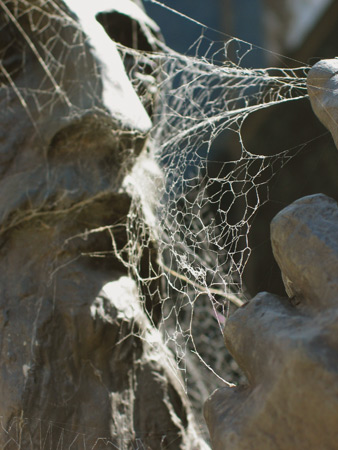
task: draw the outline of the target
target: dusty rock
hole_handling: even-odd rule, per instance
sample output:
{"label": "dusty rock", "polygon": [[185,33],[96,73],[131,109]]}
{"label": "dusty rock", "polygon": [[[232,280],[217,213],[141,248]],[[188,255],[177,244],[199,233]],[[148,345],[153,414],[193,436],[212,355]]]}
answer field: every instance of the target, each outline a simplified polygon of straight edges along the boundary
{"label": "dusty rock", "polygon": [[[0,18],[1,45],[0,54],[6,77],[2,74],[2,83],[0,101],[0,137],[1,141],[0,160],[0,226],[3,230],[19,223],[29,210],[34,212],[49,209],[63,209],[71,207],[77,203],[88,200],[105,191],[118,191],[125,174],[145,144],[151,121],[141,102],[128,79],[114,42],[105,34],[105,44],[110,50],[109,68],[99,60],[94,42],[85,39],[78,24],[68,15],[61,17],[55,14],[50,3],[40,2],[40,17],[36,17],[38,9],[32,10],[28,2],[9,2],[5,3],[7,8]],[[31,46],[48,55],[48,61],[57,62],[58,70],[46,72],[46,62],[37,56]],[[14,13],[19,19],[17,27],[10,18]],[[108,75],[113,77],[114,83],[105,80]],[[41,30],[35,29],[34,20],[41,26]],[[127,108],[134,113],[127,117]],[[101,25],[97,23],[99,30],[105,33]],[[56,37],[63,43],[56,45]],[[30,38],[28,42],[23,32]]]}
{"label": "dusty rock", "polygon": [[297,200],[278,214],[271,223],[271,239],[274,256],[281,270],[288,295],[304,306],[315,309],[335,308],[337,304],[338,280],[338,210],[336,201],[320,193]]}
{"label": "dusty rock", "polygon": [[[141,301],[142,283],[137,286],[127,273],[128,255],[124,250],[125,265],[117,255],[128,245],[127,224],[136,227],[140,218],[135,216],[135,223],[130,223],[131,193],[124,188],[124,181],[146,143],[151,120],[128,79],[115,45],[106,34],[103,41],[111,59],[105,64],[100,58],[103,49],[97,47],[95,39],[83,33],[74,16],[63,2],[8,1],[2,5],[3,11],[0,17],[0,57],[2,65],[0,91],[0,250],[0,449],[101,449],[106,448],[193,449],[208,448],[199,436],[173,358],[165,348],[155,326],[159,319],[158,308],[145,294]],[[142,235],[137,256],[141,275],[148,278],[156,274],[156,247],[147,235],[147,225],[143,222]],[[78,11],[82,26],[87,32],[94,24],[94,17],[85,17]],[[158,281],[154,278],[153,292],[159,292]]]}
{"label": "dusty rock", "polygon": [[[81,271],[83,291],[74,280],[74,267],[70,266],[58,272],[57,294],[55,298],[49,298],[44,291],[43,304],[36,298],[27,299],[25,308],[26,320],[20,317],[20,311],[13,311],[13,304],[7,305],[6,351],[13,356],[6,359],[6,373],[2,372],[2,431],[0,435],[1,448],[5,448],[7,443],[18,444],[21,449],[38,448],[41,438],[47,447],[55,450],[62,441],[62,448],[111,448],[128,449],[142,447],[153,449],[203,448],[193,423],[186,397],[180,384],[179,374],[175,373],[173,356],[166,350],[158,331],[152,326],[140,304],[136,286],[131,279],[116,271],[93,271],[77,266]],[[96,293],[102,283],[109,278],[116,278]],[[17,384],[8,383],[9,373]],[[34,342],[28,340],[30,332],[34,337]],[[19,344],[19,336],[27,340]],[[21,430],[18,438],[17,425]]]}
{"label": "dusty rock", "polygon": [[227,347],[247,376],[248,382],[246,386],[228,387],[216,391],[206,402],[205,415],[211,436],[213,449],[279,449],[283,450],[310,449],[333,449],[337,448],[338,430],[336,425],[338,420],[338,334],[337,330],[338,316],[337,300],[338,296],[338,207],[334,201],[322,195],[315,195],[297,201],[277,215],[271,225],[272,246],[285,280],[291,299],[278,297],[268,293],[260,293],[246,305],[235,312],[228,320],[225,327],[225,340]]}
{"label": "dusty rock", "polygon": [[333,137],[336,146],[338,149],[338,58],[333,59],[321,60],[313,66],[309,72],[307,80],[307,87],[311,103],[313,110],[319,119],[330,131]]}

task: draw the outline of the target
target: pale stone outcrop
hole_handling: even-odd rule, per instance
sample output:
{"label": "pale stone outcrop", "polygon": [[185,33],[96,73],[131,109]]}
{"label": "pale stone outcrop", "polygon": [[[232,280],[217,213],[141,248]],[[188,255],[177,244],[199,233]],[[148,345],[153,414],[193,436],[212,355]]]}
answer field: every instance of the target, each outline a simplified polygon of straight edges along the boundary
{"label": "pale stone outcrop", "polygon": [[338,149],[338,58],[322,60],[313,66],[309,72],[307,82],[307,87],[311,103],[313,110],[319,119],[330,131],[333,137],[336,146]]}
{"label": "pale stone outcrop", "polygon": [[290,298],[283,298],[267,293],[261,293],[233,314],[228,320],[224,330],[226,345],[247,376],[248,382],[246,386],[224,388],[215,392],[206,403],[205,412],[214,450],[274,449],[289,450],[299,450],[336,449],[338,438],[338,306],[338,207],[335,201],[322,195],[314,195],[297,201],[278,214],[271,224],[271,238],[274,253],[283,275]]}
{"label": "pale stone outcrop", "polygon": [[295,302],[299,303],[301,308],[309,308],[320,312],[324,309],[338,308],[338,210],[336,201],[321,194],[317,194],[297,200],[277,215],[271,223],[271,239],[274,256],[281,270],[287,294]]}

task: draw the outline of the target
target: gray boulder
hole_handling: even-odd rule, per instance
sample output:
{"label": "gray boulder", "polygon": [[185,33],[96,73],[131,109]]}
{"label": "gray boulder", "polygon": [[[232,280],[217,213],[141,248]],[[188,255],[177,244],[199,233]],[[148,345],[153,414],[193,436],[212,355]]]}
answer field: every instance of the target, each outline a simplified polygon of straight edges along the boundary
{"label": "gray boulder", "polygon": [[307,87],[312,107],[313,110],[321,122],[328,128],[332,135],[336,146],[338,149],[338,58],[333,59],[321,60],[313,66],[309,72],[307,80]]}
{"label": "gray boulder", "polygon": [[233,314],[227,321],[224,332],[226,345],[246,375],[249,383],[244,386],[224,388],[216,391],[207,401],[205,407],[205,416],[211,436],[213,449],[257,449],[264,450],[277,448],[282,450],[317,449],[336,449],[338,436],[337,422],[338,418],[338,334],[337,330],[338,316],[338,207],[335,201],[322,195],[314,195],[299,200],[279,213],[271,223],[271,239],[274,253],[283,275],[289,298],[283,298],[267,293],[261,293]]}

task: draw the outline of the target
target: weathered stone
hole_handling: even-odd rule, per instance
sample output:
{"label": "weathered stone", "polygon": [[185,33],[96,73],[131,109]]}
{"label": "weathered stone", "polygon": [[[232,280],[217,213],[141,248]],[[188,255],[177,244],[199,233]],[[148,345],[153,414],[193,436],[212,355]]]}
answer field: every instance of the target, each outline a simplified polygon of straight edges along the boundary
{"label": "weathered stone", "polygon": [[333,59],[321,60],[313,66],[309,72],[307,80],[307,87],[311,103],[313,110],[319,119],[330,131],[333,137],[336,146],[338,149],[338,58]]}
{"label": "weathered stone", "polygon": [[[0,100],[0,178],[0,228],[5,229],[21,222],[22,216],[50,209],[59,210],[68,208],[108,191],[118,191],[126,173],[145,144],[151,121],[128,79],[114,42],[106,35],[101,25],[97,23],[98,30],[104,35],[101,42],[85,39],[79,25],[73,19],[69,10],[62,16],[56,14],[50,3],[35,1],[39,8],[33,9],[28,2],[7,1],[4,13],[0,16],[0,31],[1,37],[0,56],[3,68],[1,77]],[[53,63],[57,62],[57,71],[46,70],[46,62],[37,56],[32,48],[43,49]],[[110,56],[108,65],[97,58],[102,55],[102,44]],[[18,24],[13,24],[10,14],[17,16]],[[11,80],[12,71],[16,78]],[[127,115],[128,107],[132,114]],[[14,90],[11,83],[15,83]]]}
{"label": "weathered stone", "polygon": [[336,201],[321,194],[317,194],[297,200],[278,214],[271,223],[271,239],[274,256],[281,270],[287,293],[297,301],[314,309],[335,308],[337,303],[338,283],[338,209]]}
{"label": "weathered stone", "polygon": [[[58,272],[58,282],[55,286],[56,296],[52,297],[53,286],[48,297],[44,291],[43,299],[26,299],[26,320],[22,319],[19,311],[13,312],[12,301],[7,307],[8,314],[5,349],[13,356],[4,359],[7,374],[2,373],[2,380],[8,379],[10,373],[13,381],[2,387],[2,431],[0,435],[1,448],[5,448],[7,441],[18,442],[16,425],[22,415],[23,419],[20,431],[20,448],[38,448],[41,438],[51,449],[56,449],[62,439],[63,448],[115,448],[124,449],[137,448],[137,444],[153,449],[203,448],[203,442],[198,438],[189,410],[186,397],[179,382],[179,374],[175,373],[173,356],[166,350],[159,333],[151,324],[140,304],[135,283],[129,278],[118,272],[97,270],[90,273],[84,260],[82,267],[77,265],[84,290],[74,280],[74,268],[71,264]],[[20,346],[18,334],[27,340],[31,332],[35,341],[23,341]],[[102,283],[109,278],[116,280],[105,285],[102,290],[96,293]],[[13,386],[17,397],[14,402]]]}
{"label": "weathered stone", "polygon": [[[139,217],[131,224],[132,189],[127,190],[125,179],[145,144],[151,121],[128,79],[115,45],[93,17],[86,17],[78,11],[86,32],[96,24],[104,37],[101,49],[95,38],[84,34],[64,2],[24,1],[10,0],[3,3],[0,19],[0,56],[1,60],[0,111],[0,366],[0,448],[13,449],[62,448],[93,449],[109,448],[190,449],[208,448],[198,434],[172,355],[166,350],[154,325],[159,319],[159,311],[142,290],[128,275],[126,265],[130,264],[126,250],[129,240],[126,226],[137,227]],[[140,274],[146,278],[154,277],[152,292],[158,292],[156,247],[147,235],[147,224],[142,222],[142,235],[137,252]],[[105,48],[110,59],[106,64],[99,58]],[[125,260],[122,264],[120,250]]]}
{"label": "weathered stone", "polygon": [[338,207],[334,201],[322,195],[317,195],[301,199],[279,213],[272,223],[272,246],[292,299],[282,298],[266,293],[259,294],[247,304],[235,312],[227,321],[224,332],[226,345],[247,376],[248,382],[246,386],[224,388],[217,391],[210,397],[205,406],[205,415],[211,436],[213,449],[256,449],[265,450],[277,448],[282,450],[311,449],[336,449],[338,437],[337,423],[338,419],[338,334],[337,330],[338,316]]}

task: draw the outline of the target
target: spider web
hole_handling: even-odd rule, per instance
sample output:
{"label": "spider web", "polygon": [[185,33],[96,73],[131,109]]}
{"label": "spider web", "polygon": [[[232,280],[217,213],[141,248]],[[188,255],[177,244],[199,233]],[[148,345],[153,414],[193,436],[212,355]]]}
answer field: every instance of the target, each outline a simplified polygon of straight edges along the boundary
{"label": "spider web", "polygon": [[[126,180],[134,187],[134,197],[142,200],[134,204],[136,211],[140,204],[146,212],[150,201],[152,214],[146,221],[151,224],[152,238],[158,245],[159,255],[158,259],[164,282],[161,292],[162,316],[160,327],[182,370],[189,390],[197,405],[218,385],[224,384],[224,361],[226,357],[223,346],[222,329],[230,310],[243,304],[247,299],[242,280],[243,271],[251,253],[248,237],[252,220],[257,210],[269,199],[269,183],[275,174],[302,149],[303,145],[269,156],[255,154],[245,147],[242,132],[243,123],[254,112],[282,103],[300,100],[306,97],[306,66],[295,69],[267,68],[258,70],[241,68],[241,61],[252,48],[250,44],[231,37],[220,47],[220,43],[211,41],[203,34],[190,50],[195,51],[196,56],[181,55],[163,46],[164,54],[141,55],[147,67],[155,64],[160,70],[161,81],[157,88],[156,106],[149,150],[150,159],[156,161],[161,170],[161,177],[150,176],[146,187],[142,181],[145,173],[137,167]],[[214,143],[224,140],[224,153],[220,160],[215,159]],[[200,374],[205,368],[215,376],[204,375],[204,386],[194,376],[197,370]],[[203,46],[209,50],[203,57],[197,56]],[[119,48],[123,56],[131,51]],[[131,233],[129,242],[135,242],[135,237]],[[135,260],[133,270],[138,266]]]}
{"label": "spider web", "polygon": [[[256,111],[286,102],[302,100],[306,95],[306,74],[309,67],[254,69],[241,68],[241,62],[255,46],[232,37],[222,42],[211,41],[207,36],[207,29],[202,29],[200,37],[190,50],[195,56],[181,55],[158,41],[158,52],[139,51],[116,44],[131,81],[145,108],[152,111],[153,124],[147,146],[124,181],[124,189],[132,194],[133,200],[127,223],[128,244],[122,251],[115,246],[114,227],[110,228],[114,253],[122,261],[138,284],[141,299],[150,298],[161,307],[161,319],[157,325],[166,343],[174,353],[186,387],[193,401],[200,405],[216,384],[225,382],[222,328],[230,309],[240,306],[246,299],[241,277],[250,254],[248,236],[252,220],[259,207],[268,200],[270,179],[303,147],[293,148],[271,156],[260,155],[245,147],[242,131],[245,120]],[[88,65],[88,54],[82,48],[87,40],[75,19],[60,2],[22,2],[22,9],[16,9],[11,1],[0,1],[2,12],[2,28],[7,30],[8,41],[1,44],[0,62],[16,45],[22,61],[12,70],[1,63],[1,91],[5,92],[7,117],[11,115],[11,105],[17,98],[39,135],[39,116],[57,114],[63,117],[61,125],[72,121],[86,110],[98,110],[103,116],[111,114],[102,103],[99,66],[94,62]],[[67,95],[64,86],[66,72],[64,63],[75,57],[79,71],[86,68],[84,85],[78,86],[77,74],[67,79],[72,95]],[[41,75],[27,87],[25,67],[27,54],[21,50],[23,46],[29,49],[30,57],[39,60]],[[22,216],[10,217],[4,229],[17,225],[28,215],[41,212],[47,200],[43,198]],[[149,257],[148,271],[144,271],[141,260],[145,249],[156,249],[156,263]],[[222,158],[215,152],[214,144],[224,141]],[[41,448],[48,448],[52,435],[51,431],[42,441]],[[62,425],[50,424],[67,433]],[[202,57],[199,52],[202,47],[208,49]],[[74,439],[85,439],[85,435],[77,434]],[[209,379],[204,370],[215,375]],[[17,40],[18,31],[23,41]]]}

